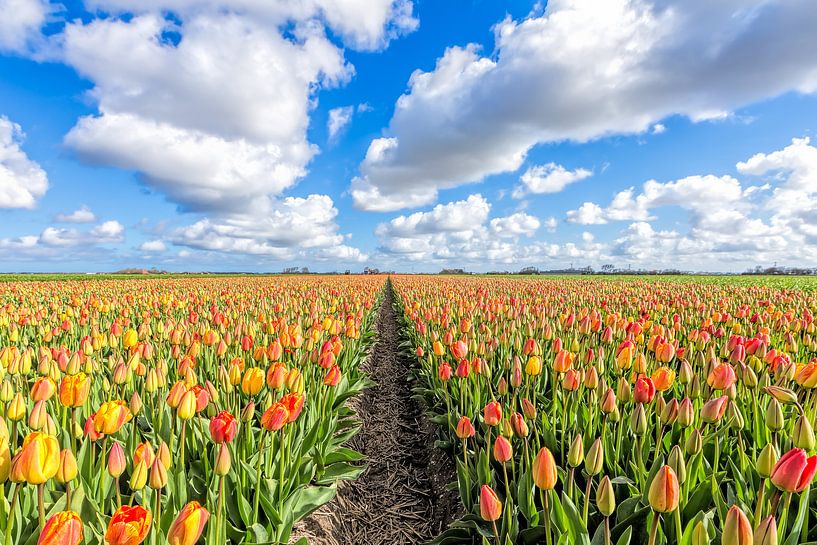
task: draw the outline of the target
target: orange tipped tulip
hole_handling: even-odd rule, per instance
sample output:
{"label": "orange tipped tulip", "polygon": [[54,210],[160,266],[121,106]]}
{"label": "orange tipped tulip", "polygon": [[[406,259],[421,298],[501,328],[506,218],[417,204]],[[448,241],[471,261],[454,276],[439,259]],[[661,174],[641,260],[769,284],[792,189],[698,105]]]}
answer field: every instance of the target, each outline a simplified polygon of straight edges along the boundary
{"label": "orange tipped tulip", "polygon": [[43,529],[37,542],[37,545],[77,545],[81,543],[83,539],[83,524],[78,514],[72,511],[63,511],[57,513],[48,519]]}
{"label": "orange tipped tulip", "polygon": [[459,419],[456,429],[457,436],[461,439],[466,439],[474,436],[475,430],[469,418],[464,416]]}
{"label": "orange tipped tulip", "polygon": [[535,457],[533,464],[532,473],[535,485],[539,488],[545,490],[551,490],[555,487],[558,477],[556,464],[553,456],[550,450],[546,447],[542,447]]}
{"label": "orange tipped tulip", "polygon": [[701,409],[701,417],[704,422],[709,423],[716,423],[720,421],[725,413],[728,401],[728,396],[721,396],[721,397],[709,400]]}
{"label": "orange tipped tulip", "polygon": [[502,515],[502,503],[491,487],[487,485],[482,485],[480,492],[480,500],[479,504],[480,508],[480,514],[483,520],[491,522],[496,521]]}
{"label": "orange tipped tulip", "polygon": [[513,451],[512,447],[509,441],[503,436],[499,436],[494,444],[494,458],[498,461],[502,463],[508,462],[512,458]]}
{"label": "orange tipped tulip", "polygon": [[107,530],[104,537],[106,542],[110,545],[138,545],[143,542],[149,532],[152,518],[151,512],[140,506],[131,507],[127,505],[123,505],[114,513],[109,522]]}
{"label": "orange tipped tulip", "polygon": [[209,426],[212,440],[216,443],[220,444],[225,442],[229,443],[234,439],[237,433],[237,422],[235,417],[230,413],[226,411],[222,411],[211,420]]}
{"label": "orange tipped tulip", "polygon": [[633,398],[638,403],[647,404],[651,402],[655,395],[656,389],[652,379],[641,375],[636,381],[633,391]]}
{"label": "orange tipped tulip", "polygon": [[56,475],[59,468],[60,458],[60,451],[59,444],[56,438],[43,432],[32,432],[25,438],[22,446],[11,461],[11,479],[16,482],[25,482],[36,485],[44,483]]}
{"label": "orange tipped tulip", "polygon": [[737,380],[736,374],[734,368],[729,364],[723,363],[713,368],[707,378],[707,384],[715,390],[725,390],[734,385]]}
{"label": "orange tipped tulip", "polygon": [[677,476],[670,466],[666,465],[659,469],[652,482],[649,489],[648,496],[649,502],[653,510],[659,513],[669,513],[678,508],[679,500],[679,484]]}
{"label": "orange tipped tulip", "polygon": [[725,519],[721,541],[722,545],[752,545],[754,540],[752,528],[746,515],[737,505],[733,505],[728,511]]}
{"label": "orange tipped tulip", "polygon": [[484,408],[483,415],[483,419],[486,425],[493,426],[498,425],[502,418],[502,408],[499,402],[494,401],[487,403]]}
{"label": "orange tipped tulip", "polygon": [[261,425],[268,431],[276,431],[281,429],[288,421],[289,413],[285,405],[279,402],[271,404],[270,408],[265,411],[261,419]]}
{"label": "orange tipped tulip", "polygon": [[182,509],[168,531],[167,538],[169,545],[194,545],[198,540],[210,516],[209,512],[196,501],[192,501],[185,505]]}

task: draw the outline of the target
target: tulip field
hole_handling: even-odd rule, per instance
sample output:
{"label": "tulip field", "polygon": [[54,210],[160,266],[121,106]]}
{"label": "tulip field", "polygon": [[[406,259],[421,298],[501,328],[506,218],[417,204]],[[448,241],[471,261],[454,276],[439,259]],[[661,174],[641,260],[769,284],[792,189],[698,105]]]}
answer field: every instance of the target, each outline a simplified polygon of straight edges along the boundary
{"label": "tulip field", "polygon": [[[817,281],[787,278],[585,278],[477,276],[316,276],[312,275],[98,279],[16,278],[0,283],[0,471],[0,545],[80,545],[306,544],[297,527],[319,509],[331,511],[345,485],[379,462],[348,447],[367,417],[350,404],[378,390],[364,369],[386,309],[401,335],[384,348],[398,353],[413,375],[403,395],[422,404],[428,420],[436,424],[437,444],[451,459],[449,478],[462,503],[445,530],[431,541],[437,545],[593,544],[774,545],[817,543],[817,494],[810,490],[817,468],[814,426],[817,415]],[[395,445],[411,426],[394,426]],[[360,515],[379,520],[377,505]]]}
{"label": "tulip field", "polygon": [[342,445],[358,428],[345,401],[368,386],[357,365],[372,343],[371,325],[383,281],[370,278],[225,278],[221,278],[15,282],[0,283],[0,397],[5,418],[0,419],[0,477],[3,493],[0,509],[0,539],[4,545],[159,544],[288,543],[294,523],[334,497],[337,481],[358,476],[360,455]]}

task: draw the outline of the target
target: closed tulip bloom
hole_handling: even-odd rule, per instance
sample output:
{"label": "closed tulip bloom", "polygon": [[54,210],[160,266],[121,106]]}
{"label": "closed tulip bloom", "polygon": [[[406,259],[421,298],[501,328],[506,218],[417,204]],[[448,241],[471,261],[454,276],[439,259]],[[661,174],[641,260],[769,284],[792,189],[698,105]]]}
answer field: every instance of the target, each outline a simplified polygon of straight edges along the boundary
{"label": "closed tulip bloom", "polygon": [[555,487],[558,477],[556,464],[553,456],[550,450],[543,446],[539,451],[534,459],[532,470],[532,474],[535,485],[539,488],[545,490],[551,490]]}
{"label": "closed tulip bloom", "polygon": [[341,371],[338,365],[335,364],[328,370],[325,376],[323,381],[325,385],[333,387],[337,385],[340,381],[342,377]]}
{"label": "closed tulip bloom", "polygon": [[62,484],[73,481],[78,476],[78,470],[76,458],[70,449],[63,449],[60,453],[59,463],[57,473],[54,475],[57,481]]}
{"label": "closed tulip bloom", "polygon": [[132,490],[137,491],[143,489],[147,482],[149,468],[144,459],[134,464],[134,468],[129,481],[129,486]]}
{"label": "closed tulip bloom", "polygon": [[760,521],[754,531],[753,545],[778,545],[777,524],[774,515],[770,515]]}
{"label": "closed tulip bloom", "polygon": [[680,426],[685,428],[690,426],[694,421],[695,413],[693,404],[690,398],[686,397],[679,403],[676,421]]}
{"label": "closed tulip bloom", "polygon": [[215,475],[223,476],[228,474],[231,466],[231,455],[226,443],[221,443],[218,451],[214,468]]}
{"label": "closed tulip bloom", "polygon": [[754,540],[752,528],[746,515],[737,505],[733,505],[728,511],[725,519],[721,541],[722,545],[752,545]]}
{"label": "closed tulip bloom", "polygon": [[798,493],[805,489],[812,481],[817,470],[817,454],[807,458],[805,450],[799,448],[793,448],[785,454],[778,460],[773,469],[771,475],[771,481],[777,488],[783,491],[793,493]]}
{"label": "closed tulip bloom", "polygon": [[648,493],[649,503],[653,510],[659,513],[669,513],[674,511],[678,507],[679,501],[679,483],[676,475],[670,466],[666,465],[659,469],[650,485]]}
{"label": "closed tulip bloom", "polygon": [[656,388],[651,378],[641,375],[636,381],[633,390],[633,398],[636,403],[647,404],[651,402],[655,395]]}
{"label": "closed tulip bloom", "polygon": [[150,470],[149,479],[150,487],[156,490],[163,488],[167,485],[168,480],[167,469],[159,457],[155,458]]}
{"label": "closed tulip bloom", "polygon": [[182,420],[190,420],[196,413],[196,393],[191,389],[184,394],[177,408],[177,416]]}
{"label": "closed tulip bloom", "polygon": [[126,470],[126,461],[124,451],[122,447],[118,442],[114,442],[111,447],[108,458],[107,467],[109,474],[113,477],[118,477]]}
{"label": "closed tulip bloom", "polygon": [[604,464],[604,447],[601,438],[597,438],[588,450],[585,460],[585,470],[589,475],[594,476],[602,471]]}
{"label": "closed tulip bloom", "polygon": [[778,386],[765,386],[764,391],[781,403],[797,403],[797,396],[791,389]]}
{"label": "closed tulip bloom", "polygon": [[580,384],[580,376],[577,370],[573,369],[568,369],[564,374],[562,381],[562,386],[565,390],[570,392],[575,391],[579,388]]}
{"label": "closed tulip bloom", "polygon": [[600,401],[601,411],[606,414],[610,414],[615,410],[617,402],[615,393],[612,388],[608,388],[602,397]]}
{"label": "closed tulip bloom", "polygon": [[615,510],[616,503],[614,490],[611,481],[608,476],[605,475],[599,483],[596,492],[596,506],[600,513],[605,517],[611,516]]}
{"label": "closed tulip bloom", "polygon": [[167,540],[169,545],[194,545],[198,540],[210,516],[209,512],[196,501],[192,501],[185,505],[182,509],[170,527],[167,534]]}
{"label": "closed tulip bloom", "polygon": [[529,357],[527,362],[525,366],[525,373],[529,376],[537,376],[541,373],[542,367],[541,358],[540,360],[539,356],[534,355]]}
{"label": "closed tulip bloom", "polygon": [[483,520],[490,522],[498,520],[502,513],[502,504],[497,495],[489,485],[482,485],[480,492],[480,514]]}
{"label": "closed tulip bloom", "polygon": [[44,483],[56,475],[59,468],[60,458],[60,451],[59,444],[56,438],[43,432],[32,432],[24,440],[22,447],[15,455],[11,463],[11,477],[14,482],[25,482],[36,485]]}
{"label": "closed tulip bloom", "polygon": [[235,437],[237,433],[237,422],[235,417],[230,413],[226,411],[222,411],[210,420],[209,428],[212,440],[218,444],[231,442]]}
{"label": "closed tulip bloom", "polygon": [[490,426],[494,426],[498,425],[501,420],[502,416],[502,409],[500,404],[496,401],[492,401],[487,404],[484,408],[483,415],[483,420],[485,424]]}
{"label": "closed tulip bloom", "polygon": [[734,369],[730,364],[722,363],[713,368],[707,378],[707,384],[715,390],[725,390],[734,385],[737,380],[736,374]]}
{"label": "closed tulip bloom", "polygon": [[808,417],[804,414],[801,414],[796,421],[792,434],[792,441],[795,447],[801,448],[807,451],[813,450],[815,446],[815,435],[811,424]]}
{"label": "closed tulip bloom", "polygon": [[48,400],[56,393],[57,389],[55,382],[49,377],[40,377],[33,384],[30,391],[30,398],[35,402]]}
{"label": "closed tulip bloom", "polygon": [[475,430],[470,419],[466,415],[460,418],[456,427],[456,432],[457,436],[461,439],[466,439],[475,436]]}
{"label": "closed tulip bloom", "polygon": [[265,380],[264,374],[260,368],[252,367],[245,371],[241,383],[242,392],[246,395],[250,396],[254,396],[258,394],[264,386]]}
{"label": "closed tulip bloom", "polygon": [[279,402],[275,402],[263,413],[261,420],[261,425],[268,431],[279,431],[288,421],[289,413],[285,405]]}
{"label": "closed tulip bloom", "polygon": [[104,537],[106,542],[110,545],[138,545],[144,541],[150,530],[152,517],[151,512],[141,506],[132,506],[124,505],[119,507],[109,521],[108,527]]}
{"label": "closed tulip bloom", "polygon": [[143,459],[148,467],[152,464],[155,457],[155,453],[152,446],[149,442],[145,441],[145,442],[139,444],[134,451],[133,460],[134,465],[138,464],[140,460],[141,462]]}
{"label": "closed tulip bloom", "polygon": [[756,466],[758,473],[762,478],[769,478],[779,458],[779,455],[775,446],[773,443],[769,443],[761,450],[757,460]]}
{"label": "closed tulip bloom", "polygon": [[81,543],[83,539],[83,524],[78,514],[72,511],[63,511],[57,513],[48,519],[37,541],[37,545],[77,545]]}
{"label": "closed tulip bloom", "polygon": [[692,534],[692,545],[710,545],[710,540],[709,535],[704,521],[699,521],[693,529]]}
{"label": "closed tulip bloom", "polygon": [[453,372],[451,366],[447,363],[444,362],[439,365],[438,370],[438,378],[443,382],[447,382],[451,377]]}
{"label": "closed tulip bloom", "polygon": [[468,352],[468,346],[464,341],[460,340],[451,344],[450,348],[453,356],[458,361],[463,359],[467,356]]}
{"label": "closed tulip bloom", "polygon": [[524,438],[528,436],[529,430],[528,426],[524,419],[523,415],[517,412],[515,412],[511,417],[511,424],[515,435]]}
{"label": "closed tulip bloom", "polygon": [[494,458],[498,461],[502,463],[508,462],[512,458],[513,450],[511,444],[504,436],[499,436],[496,440],[494,444]]}
{"label": "closed tulip bloom", "polygon": [[719,422],[725,413],[729,399],[726,395],[721,397],[712,399],[706,402],[701,409],[701,417],[703,421],[710,424]]}
{"label": "closed tulip bloom", "polygon": [[172,408],[178,408],[179,404],[180,404],[182,399],[187,392],[188,389],[186,384],[180,380],[173,384],[168,393],[166,400],[167,404]]}
{"label": "closed tulip bloom", "polygon": [[8,418],[12,421],[19,421],[25,418],[27,409],[25,399],[21,393],[17,392],[11,401],[8,407],[7,414]]}
{"label": "closed tulip bloom", "polygon": [[130,421],[132,417],[128,404],[122,400],[113,400],[105,403],[96,411],[94,418],[94,427],[96,432],[108,435],[118,432],[124,424]]}

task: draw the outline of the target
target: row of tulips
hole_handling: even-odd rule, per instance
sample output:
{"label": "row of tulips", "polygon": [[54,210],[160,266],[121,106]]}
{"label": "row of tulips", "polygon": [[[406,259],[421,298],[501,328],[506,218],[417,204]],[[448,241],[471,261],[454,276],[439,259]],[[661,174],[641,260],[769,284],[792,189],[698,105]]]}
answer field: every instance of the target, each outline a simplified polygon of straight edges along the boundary
{"label": "row of tulips", "polygon": [[0,283],[0,533],[4,545],[151,544],[181,545],[238,543],[255,544],[289,543],[293,524],[334,497],[336,481],[357,477],[361,455],[342,446],[358,426],[345,401],[368,385],[357,366],[372,342],[372,326],[381,283],[377,279],[329,277],[237,278],[158,280]]}
{"label": "row of tulips", "polygon": [[816,498],[810,492],[817,465],[814,425],[817,414],[817,343],[814,320],[817,302],[813,292],[753,285],[738,287],[716,282],[674,283],[638,281],[396,277],[394,284],[407,338],[404,346],[417,360],[418,387],[442,433],[441,444],[456,457],[458,486],[467,515],[437,539],[437,543],[487,543],[654,544],[793,545],[817,540]]}

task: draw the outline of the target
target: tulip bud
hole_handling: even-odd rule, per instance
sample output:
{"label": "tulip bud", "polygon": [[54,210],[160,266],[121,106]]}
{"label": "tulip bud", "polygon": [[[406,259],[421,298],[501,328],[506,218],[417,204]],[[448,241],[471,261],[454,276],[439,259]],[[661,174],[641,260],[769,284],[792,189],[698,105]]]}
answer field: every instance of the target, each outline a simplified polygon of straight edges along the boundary
{"label": "tulip bud", "polygon": [[594,476],[602,471],[604,464],[604,450],[601,438],[597,438],[591,446],[587,453],[585,461],[585,470],[589,476]]}
{"label": "tulip bud", "polygon": [[668,464],[675,472],[680,484],[684,483],[686,479],[686,468],[684,455],[679,445],[675,445],[671,450],[668,459]]}
{"label": "tulip bud", "polygon": [[768,386],[764,388],[765,392],[781,403],[797,403],[797,395],[791,390],[787,388],[776,386]]}
{"label": "tulip bud", "polygon": [[40,430],[46,426],[47,422],[47,409],[45,401],[37,401],[29,416],[29,427],[34,430]]}
{"label": "tulip bud", "polygon": [[635,407],[632,414],[630,424],[632,432],[637,436],[643,435],[647,429],[647,420],[645,411],[643,405],[639,403]]}
{"label": "tulip bud", "polygon": [[678,416],[679,406],[678,400],[674,398],[668,403],[666,403],[660,413],[660,422],[664,425],[672,426],[675,422]]}
{"label": "tulip bud", "polygon": [[813,450],[815,446],[815,435],[811,424],[808,418],[803,413],[796,420],[792,435],[792,439],[794,446],[809,451]]}
{"label": "tulip bud", "polygon": [[252,400],[242,409],[241,416],[241,421],[245,423],[249,422],[253,417],[255,413],[255,404]]}
{"label": "tulip bud", "polygon": [[129,487],[135,491],[141,490],[146,485],[148,476],[148,468],[144,459],[138,462],[135,466],[129,482]]}
{"label": "tulip bud", "polygon": [[694,421],[695,414],[694,411],[694,407],[690,398],[686,397],[680,402],[678,409],[678,413],[676,421],[681,427],[686,428],[690,426]]}
{"label": "tulip bud", "polygon": [[221,443],[218,451],[214,470],[216,475],[223,476],[228,475],[231,465],[231,458],[229,450],[226,443]]}
{"label": "tulip bud", "polygon": [[616,504],[615,495],[613,487],[609,477],[605,475],[599,483],[596,492],[596,505],[599,512],[605,517],[611,516],[615,510]]}
{"label": "tulip bud", "polygon": [[502,503],[489,485],[482,485],[480,492],[480,500],[479,504],[480,510],[480,514],[483,520],[488,521],[496,521],[502,515]]}
{"label": "tulip bud", "polygon": [[134,392],[130,400],[129,404],[129,408],[131,412],[134,416],[138,415],[141,411],[142,406],[142,402],[138,392]]}
{"label": "tulip bud", "polygon": [[551,490],[555,487],[558,477],[556,465],[554,458],[550,450],[543,446],[534,459],[532,471],[534,482],[537,487],[543,490]]}
{"label": "tulip bud", "polygon": [[781,404],[774,397],[770,402],[766,410],[765,421],[767,428],[771,431],[779,431],[783,429],[785,422]]}
{"label": "tulip bud", "polygon": [[685,445],[685,449],[687,456],[691,457],[697,454],[701,451],[703,442],[702,436],[699,430],[694,429],[690,435],[687,439]]}
{"label": "tulip bud", "polygon": [[701,417],[704,422],[711,424],[719,422],[725,413],[727,407],[728,397],[726,396],[720,396],[722,397],[712,399],[706,402],[701,409]]}
{"label": "tulip bud", "polygon": [[154,461],[151,467],[149,479],[150,487],[156,490],[163,488],[167,485],[168,479],[167,470],[158,456]]}
{"label": "tulip bud", "polygon": [[513,451],[510,442],[503,436],[499,436],[496,440],[494,444],[494,457],[498,462],[505,463],[511,459]]}
{"label": "tulip bud", "polygon": [[733,505],[729,510],[725,519],[721,541],[722,545],[752,545],[754,539],[752,529],[748,519],[744,513],[737,505]]}
{"label": "tulip bud", "polygon": [[567,462],[572,467],[577,467],[584,461],[584,449],[582,437],[579,433],[574,438],[569,448]]}
{"label": "tulip bud", "polygon": [[753,545],[778,545],[777,524],[774,515],[770,515],[760,521],[754,531],[754,540]]}
{"label": "tulip bud", "polygon": [[108,471],[111,476],[115,478],[119,477],[126,470],[126,463],[124,451],[120,443],[114,442],[110,449],[107,466]]}
{"label": "tulip bud", "polygon": [[770,477],[774,467],[777,463],[779,455],[775,446],[773,443],[768,443],[761,451],[758,457],[756,466],[759,475],[763,478],[768,478]]}
{"label": "tulip bud", "polygon": [[26,417],[26,403],[21,393],[17,392],[9,405],[7,413],[8,418],[12,421],[19,421]]}
{"label": "tulip bud", "polygon": [[76,477],[78,473],[77,461],[70,449],[63,449],[60,453],[60,457],[58,469],[55,478],[60,484],[64,484],[73,481]]}
{"label": "tulip bud", "polygon": [[161,461],[164,468],[167,469],[171,467],[171,457],[168,445],[163,441],[162,441],[156,453],[156,457]]}
{"label": "tulip bud", "polygon": [[710,540],[705,523],[704,521],[699,521],[695,526],[692,533],[692,545],[710,545]]}
{"label": "tulip bud", "polygon": [[670,466],[666,465],[659,469],[649,487],[648,496],[649,502],[653,510],[659,513],[669,513],[674,511],[678,507],[679,499],[679,484],[676,474]]}

